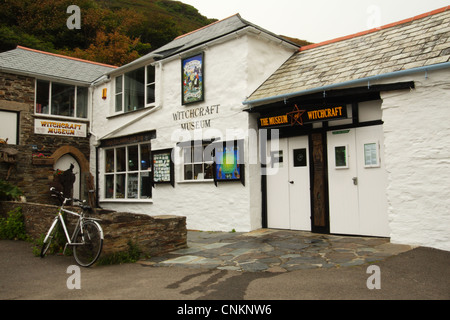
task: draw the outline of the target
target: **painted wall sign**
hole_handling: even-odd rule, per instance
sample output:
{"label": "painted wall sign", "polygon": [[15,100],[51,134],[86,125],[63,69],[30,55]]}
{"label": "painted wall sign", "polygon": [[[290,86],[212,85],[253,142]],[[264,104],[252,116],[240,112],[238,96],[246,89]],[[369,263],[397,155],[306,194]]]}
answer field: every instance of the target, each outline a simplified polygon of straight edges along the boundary
{"label": "painted wall sign", "polygon": [[72,137],[87,137],[87,123],[79,123],[56,120],[35,119],[34,131],[36,134],[53,135]]}
{"label": "painted wall sign", "polygon": [[214,115],[219,113],[219,108],[220,104],[216,104],[218,105],[213,105],[209,106],[192,108],[184,111],[179,111],[172,113],[173,119],[174,121],[185,120],[192,120],[190,121],[184,122],[180,124],[181,128],[185,130],[193,130],[198,129],[207,128],[211,127],[211,119],[202,119],[196,120],[199,118],[206,116]]}
{"label": "painted wall sign", "polygon": [[295,105],[293,111],[284,114],[267,117],[261,117],[259,120],[259,127],[274,127],[302,125],[308,123],[320,121],[324,121],[336,119],[347,118],[347,108],[344,106],[335,106],[314,108],[308,110],[299,108],[297,105]]}
{"label": "painted wall sign", "polygon": [[183,105],[191,103],[199,102],[204,100],[204,67],[203,65],[204,57],[203,53],[196,55],[182,60],[182,103]]}

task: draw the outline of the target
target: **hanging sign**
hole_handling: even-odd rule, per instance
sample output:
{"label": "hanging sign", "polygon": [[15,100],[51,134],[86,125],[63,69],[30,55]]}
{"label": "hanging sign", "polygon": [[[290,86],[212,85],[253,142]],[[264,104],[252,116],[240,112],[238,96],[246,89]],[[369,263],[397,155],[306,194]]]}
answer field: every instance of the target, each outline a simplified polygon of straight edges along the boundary
{"label": "hanging sign", "polygon": [[261,117],[259,120],[259,126],[265,128],[271,127],[294,126],[299,125],[301,126],[307,123],[332,120],[336,119],[347,118],[347,110],[346,106],[336,106],[313,108],[314,109],[307,108],[310,110],[302,109],[295,105],[293,111],[282,114],[269,117]]}

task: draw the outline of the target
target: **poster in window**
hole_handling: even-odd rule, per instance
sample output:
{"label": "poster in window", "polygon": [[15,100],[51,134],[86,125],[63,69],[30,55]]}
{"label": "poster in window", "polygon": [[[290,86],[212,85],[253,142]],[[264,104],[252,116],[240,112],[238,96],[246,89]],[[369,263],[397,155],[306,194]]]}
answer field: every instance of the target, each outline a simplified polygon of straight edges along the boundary
{"label": "poster in window", "polygon": [[166,150],[162,150],[153,152],[153,181],[155,184],[162,183],[170,183],[174,187],[174,175],[173,164],[171,156],[171,148]]}
{"label": "poster in window", "polygon": [[215,181],[241,181],[244,185],[244,166],[242,152],[243,152],[243,148],[242,144],[235,141],[218,144],[218,145],[215,149]]}
{"label": "poster in window", "polygon": [[201,53],[194,56],[189,57],[182,60],[182,104],[184,105],[197,102],[204,100],[204,55],[205,54]]}

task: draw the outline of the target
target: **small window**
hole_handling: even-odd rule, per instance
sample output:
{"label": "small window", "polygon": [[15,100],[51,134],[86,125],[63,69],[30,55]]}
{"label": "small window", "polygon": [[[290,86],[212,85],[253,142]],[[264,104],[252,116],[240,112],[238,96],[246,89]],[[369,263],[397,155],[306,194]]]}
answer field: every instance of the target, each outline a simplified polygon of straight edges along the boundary
{"label": "small window", "polygon": [[88,88],[84,87],[76,86],[41,80],[36,80],[35,114],[42,114],[76,118],[87,118],[88,102]]}
{"label": "small window", "polygon": [[213,171],[213,159],[212,150],[205,145],[194,145],[194,146],[183,147],[184,171],[184,181],[207,180],[214,180]]}
{"label": "small window", "polygon": [[379,167],[380,165],[379,150],[379,145],[376,141],[372,143],[368,143],[364,144],[364,167],[367,168]]}
{"label": "small window", "polygon": [[347,146],[336,146],[335,149],[335,168],[338,169],[343,169],[348,168],[348,150]]}

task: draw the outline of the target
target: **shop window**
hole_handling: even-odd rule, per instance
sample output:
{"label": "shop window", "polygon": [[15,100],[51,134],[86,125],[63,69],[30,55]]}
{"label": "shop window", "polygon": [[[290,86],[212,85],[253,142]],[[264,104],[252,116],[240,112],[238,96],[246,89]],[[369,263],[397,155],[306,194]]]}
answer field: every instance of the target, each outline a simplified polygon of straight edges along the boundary
{"label": "shop window", "polygon": [[153,66],[149,66],[130,71],[115,78],[115,112],[128,112],[142,109],[151,105],[155,102],[155,71]]}
{"label": "shop window", "polygon": [[36,99],[35,110],[36,114],[41,114],[81,118],[87,118],[88,88],[84,87],[76,86],[41,80],[36,80]]}
{"label": "shop window", "polygon": [[105,157],[105,199],[131,199],[139,200],[151,198],[151,190],[152,186],[151,175],[152,166],[151,165],[151,149],[150,144],[132,145],[106,149],[104,153]]}
{"label": "shop window", "polygon": [[208,180],[213,181],[214,177],[213,166],[214,162],[212,149],[205,144],[198,144],[200,145],[189,146],[183,147],[184,173],[184,181],[191,181]]}

